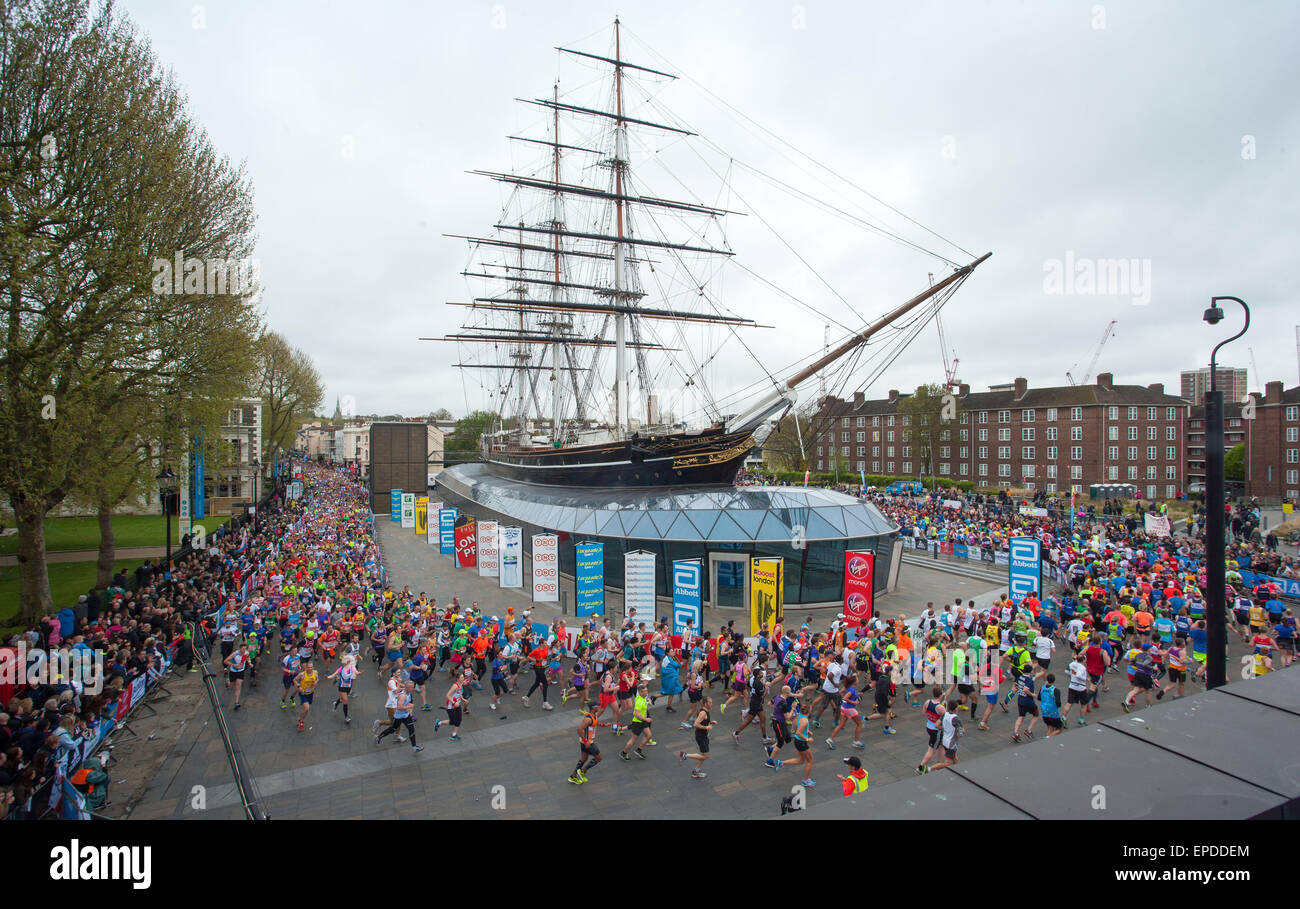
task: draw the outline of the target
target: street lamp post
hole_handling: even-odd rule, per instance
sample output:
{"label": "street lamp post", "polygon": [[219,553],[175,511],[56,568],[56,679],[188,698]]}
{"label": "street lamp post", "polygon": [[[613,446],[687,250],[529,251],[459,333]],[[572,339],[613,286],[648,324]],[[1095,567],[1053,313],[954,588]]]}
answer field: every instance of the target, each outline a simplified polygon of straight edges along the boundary
{"label": "street lamp post", "polygon": [[254,518],[253,525],[255,533],[258,525],[258,520],[260,516],[257,510],[259,499],[259,487],[260,471],[261,465],[259,459],[254,458],[250,465],[253,470],[254,492],[253,502],[254,504]]}
{"label": "street lamp post", "polygon": [[171,547],[170,514],[171,496],[178,483],[178,475],[169,467],[165,466],[156,477],[165,520],[165,574],[170,575],[171,569]]}
{"label": "street lamp post", "polygon": [[1217,387],[1216,357],[1220,348],[1244,335],[1250,325],[1250,310],[1243,300],[1230,296],[1214,296],[1211,301],[1211,307],[1204,312],[1203,320],[1214,326],[1225,317],[1219,301],[1230,300],[1242,305],[1246,321],[1240,332],[1214,346],[1210,360],[1210,388],[1205,397],[1206,443],[1206,564],[1207,588],[1207,688],[1212,689],[1226,684],[1227,656],[1226,650],[1225,505],[1223,394]]}

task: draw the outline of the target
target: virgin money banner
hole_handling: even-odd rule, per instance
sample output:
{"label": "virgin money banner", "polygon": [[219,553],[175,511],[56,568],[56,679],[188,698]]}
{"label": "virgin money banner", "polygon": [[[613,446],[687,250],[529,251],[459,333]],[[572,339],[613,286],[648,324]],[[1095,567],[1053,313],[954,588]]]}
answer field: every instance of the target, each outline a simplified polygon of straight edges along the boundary
{"label": "virgin money banner", "polygon": [[498,523],[494,521],[483,521],[478,523],[477,530],[477,553],[478,569],[480,577],[496,577],[499,573],[498,536]]}
{"label": "virgin money banner", "polygon": [[854,627],[866,624],[872,617],[874,598],[874,553],[869,551],[851,551],[845,553],[844,586],[844,602],[843,609],[847,621]]}
{"label": "virgin money banner", "polygon": [[553,534],[539,534],[532,537],[532,593],[534,602],[558,602],[558,538]]}
{"label": "virgin money banner", "polygon": [[455,552],[457,565],[462,568],[471,568],[476,567],[476,523],[472,517],[461,515],[454,529]]}
{"label": "virgin money banner", "polygon": [[499,527],[498,536],[498,546],[500,562],[499,576],[501,588],[519,588],[523,586],[521,566],[522,550],[522,529],[518,527]]}

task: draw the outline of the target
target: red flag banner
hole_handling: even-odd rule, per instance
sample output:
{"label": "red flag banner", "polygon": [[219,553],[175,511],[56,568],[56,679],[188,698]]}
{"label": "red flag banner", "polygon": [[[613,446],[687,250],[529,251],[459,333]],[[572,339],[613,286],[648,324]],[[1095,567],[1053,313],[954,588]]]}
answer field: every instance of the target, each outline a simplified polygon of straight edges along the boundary
{"label": "red flag banner", "polygon": [[476,553],[476,523],[472,518],[454,527],[455,552],[458,566],[464,568],[477,566]]}
{"label": "red flag banner", "polygon": [[847,551],[845,555],[844,584],[844,615],[853,627],[865,624],[871,619],[873,609],[874,553],[869,551]]}

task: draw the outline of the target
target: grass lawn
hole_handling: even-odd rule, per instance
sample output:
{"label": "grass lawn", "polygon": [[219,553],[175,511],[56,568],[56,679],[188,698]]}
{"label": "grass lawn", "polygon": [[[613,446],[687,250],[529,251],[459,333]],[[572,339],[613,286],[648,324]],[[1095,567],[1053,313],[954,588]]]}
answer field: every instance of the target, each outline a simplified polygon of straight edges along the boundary
{"label": "grass lawn", "polygon": [[[51,563],[47,567],[54,603],[57,610],[74,604],[79,596],[87,592],[96,580],[96,561]],[[18,624],[19,597],[20,587],[18,566],[0,567],[0,634],[5,635],[24,627]],[[115,568],[132,573],[141,560],[117,561]]]}
{"label": "grass lawn", "polygon": [[[97,550],[100,542],[98,518],[92,517],[49,517],[45,522],[46,551]],[[117,515],[113,519],[116,546],[120,548],[146,546],[161,546],[165,544],[165,518],[160,515]],[[0,555],[14,555],[18,549],[18,535],[12,534],[0,538]],[[209,515],[200,522],[210,535],[230,517],[216,517]],[[179,545],[178,518],[172,517],[173,547]]]}

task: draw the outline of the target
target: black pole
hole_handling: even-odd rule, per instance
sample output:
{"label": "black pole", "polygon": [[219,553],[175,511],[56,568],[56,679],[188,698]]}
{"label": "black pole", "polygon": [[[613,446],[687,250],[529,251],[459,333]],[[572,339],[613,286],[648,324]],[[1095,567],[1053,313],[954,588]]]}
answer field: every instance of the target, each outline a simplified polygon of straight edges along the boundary
{"label": "black pole", "polygon": [[1224,504],[1225,495],[1224,456],[1223,393],[1215,387],[1212,365],[1211,388],[1205,399],[1206,439],[1206,482],[1207,642],[1207,688],[1212,689],[1226,684],[1226,662],[1225,525]]}
{"label": "black pole", "polygon": [[1245,314],[1243,330],[1214,346],[1210,360],[1210,388],[1205,401],[1206,433],[1206,492],[1207,662],[1207,689],[1213,689],[1226,684],[1227,663],[1225,565],[1226,556],[1224,507],[1225,503],[1223,397],[1217,386],[1217,354],[1220,348],[1245,334],[1250,325],[1250,311],[1244,300],[1229,296],[1215,296],[1204,318],[1211,326],[1222,320],[1223,314],[1217,303],[1222,300],[1231,300],[1241,305]]}

